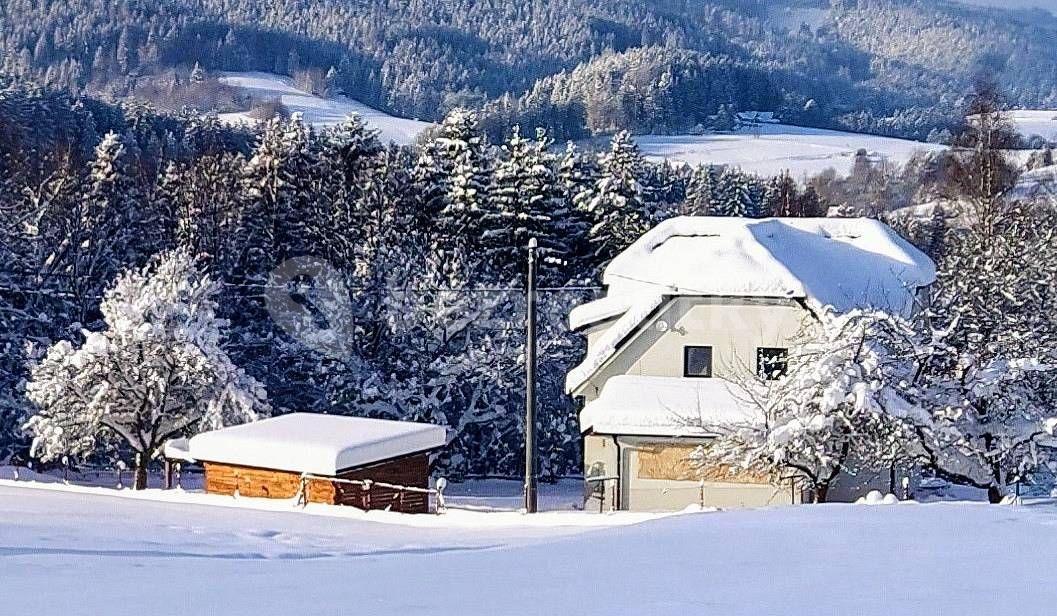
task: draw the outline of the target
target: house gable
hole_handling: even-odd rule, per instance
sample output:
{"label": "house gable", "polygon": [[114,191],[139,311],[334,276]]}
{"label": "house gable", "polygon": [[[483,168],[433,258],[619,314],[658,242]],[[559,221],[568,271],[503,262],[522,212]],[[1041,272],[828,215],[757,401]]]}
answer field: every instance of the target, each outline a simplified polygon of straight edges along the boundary
{"label": "house gable", "polygon": [[[732,380],[754,369],[757,347],[788,347],[802,330],[815,321],[810,311],[795,300],[775,298],[738,298],[680,296],[666,298],[653,313],[623,338],[606,359],[570,390],[573,395],[583,396],[587,402],[595,399],[608,379],[618,375],[683,377],[684,348],[690,346],[707,346],[712,348],[714,367],[713,377]],[[595,342],[605,335],[594,333]]]}

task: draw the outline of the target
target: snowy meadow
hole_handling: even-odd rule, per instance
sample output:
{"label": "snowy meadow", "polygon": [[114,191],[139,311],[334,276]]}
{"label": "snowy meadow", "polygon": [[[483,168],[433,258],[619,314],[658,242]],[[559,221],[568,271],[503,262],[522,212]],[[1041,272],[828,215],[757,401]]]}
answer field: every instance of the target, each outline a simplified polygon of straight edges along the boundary
{"label": "snowy meadow", "polygon": [[[561,515],[529,525],[529,515],[478,513],[514,517],[499,524],[461,524],[468,512],[422,517],[429,522],[410,527],[397,517],[347,517],[157,501],[50,489],[27,489],[5,480],[0,489],[0,577],[4,582],[4,614],[159,615],[213,614],[267,616],[306,613],[347,614],[352,609],[368,613],[480,615],[489,614],[666,614],[711,613],[730,615],[915,614],[1050,614],[1057,597],[1048,573],[1057,563],[1057,509],[1049,501],[1013,507],[969,503],[903,504],[888,506],[839,505],[683,514],[660,518],[620,519],[634,514],[565,513],[595,522],[571,526]],[[324,604],[311,603],[322,591],[329,596]]]}

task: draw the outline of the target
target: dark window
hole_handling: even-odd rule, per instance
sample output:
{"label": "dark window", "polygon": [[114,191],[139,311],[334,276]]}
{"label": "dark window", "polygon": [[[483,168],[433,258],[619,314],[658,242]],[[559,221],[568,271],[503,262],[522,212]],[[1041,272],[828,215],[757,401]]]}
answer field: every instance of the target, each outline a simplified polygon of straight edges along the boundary
{"label": "dark window", "polygon": [[684,348],[684,376],[705,378],[712,377],[712,347],[708,346],[688,346]]}
{"label": "dark window", "polygon": [[788,350],[784,348],[757,348],[757,373],[759,377],[768,380],[776,380],[786,375],[788,367]]}

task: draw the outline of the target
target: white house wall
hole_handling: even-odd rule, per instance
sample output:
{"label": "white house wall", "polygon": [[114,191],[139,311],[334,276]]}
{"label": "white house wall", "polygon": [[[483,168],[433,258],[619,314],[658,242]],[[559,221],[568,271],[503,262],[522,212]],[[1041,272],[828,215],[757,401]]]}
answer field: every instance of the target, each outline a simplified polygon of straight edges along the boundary
{"label": "white house wall", "polygon": [[[745,374],[744,370],[755,370],[756,352],[759,347],[790,347],[803,329],[813,323],[813,316],[798,301],[782,299],[720,298],[681,296],[670,299],[654,318],[645,322],[642,327],[577,393],[589,401],[594,400],[607,380],[612,376],[624,374],[654,376],[683,377],[684,346],[711,346],[713,350],[713,377],[736,380]],[[610,324],[602,324],[586,331],[589,347]],[[660,331],[656,325],[660,321],[667,323],[667,331]]]}

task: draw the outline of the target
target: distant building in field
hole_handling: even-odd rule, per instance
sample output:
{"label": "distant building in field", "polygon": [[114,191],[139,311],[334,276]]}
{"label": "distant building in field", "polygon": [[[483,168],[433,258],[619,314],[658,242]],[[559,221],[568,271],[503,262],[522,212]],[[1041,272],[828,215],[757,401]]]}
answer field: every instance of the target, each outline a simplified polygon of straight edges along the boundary
{"label": "distant building in field", "polygon": [[[805,497],[795,485],[771,485],[766,477],[730,474],[728,469],[702,469],[688,460],[694,450],[712,438],[705,426],[750,420],[758,413],[736,386],[755,371],[774,379],[782,374],[788,350],[799,334],[829,308],[841,313],[858,308],[876,308],[909,316],[936,276],[932,261],[881,222],[865,219],[762,219],[683,217],[662,222],[614,259],[604,272],[605,297],[572,310],[569,326],[587,337],[587,357],[567,375],[566,390],[583,404],[579,419],[584,440],[584,471],[599,507],[642,510],[675,509],[696,503],[720,507],[754,506],[798,502]],[[830,497],[837,500],[858,496],[865,485],[888,483],[887,469],[882,476],[840,478]]]}

